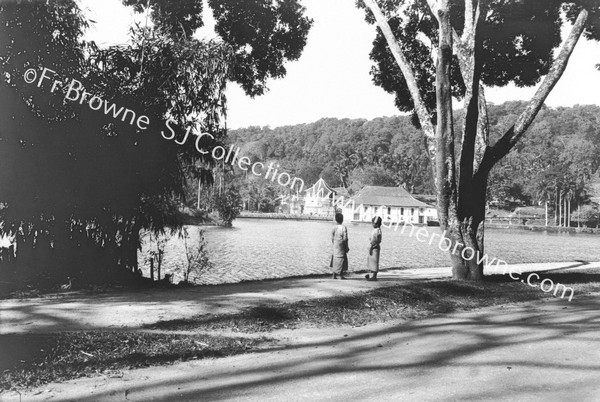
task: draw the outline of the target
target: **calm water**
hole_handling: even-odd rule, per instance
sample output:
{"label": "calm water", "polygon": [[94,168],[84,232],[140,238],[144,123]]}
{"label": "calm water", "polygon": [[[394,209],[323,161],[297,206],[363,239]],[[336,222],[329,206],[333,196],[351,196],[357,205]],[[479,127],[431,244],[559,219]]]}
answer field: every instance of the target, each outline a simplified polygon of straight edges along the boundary
{"label": "calm water", "polygon": [[[203,227],[210,257],[214,267],[198,282],[209,284],[236,282],[244,280],[272,278],[330,272],[328,267],[330,256],[330,235],[333,224],[328,222],[254,219],[237,219],[233,228]],[[585,260],[590,261],[600,261],[600,236],[587,234],[548,233],[513,230],[486,229],[486,252],[490,258],[496,257],[511,263]],[[409,268],[449,266],[448,254],[440,251],[435,240],[432,245],[416,240],[415,234],[411,237],[409,227],[403,234],[398,231],[382,228],[383,237],[380,268]],[[372,229],[370,225],[349,223],[348,227],[350,252],[349,257],[350,271],[365,269],[368,238]],[[182,240],[175,237],[167,243],[162,272],[174,273],[178,282],[178,270],[185,265],[185,251]],[[146,243],[140,255],[140,264],[147,269],[144,262],[150,244]],[[198,227],[187,227],[191,237],[197,237]],[[439,227],[425,227],[429,234],[440,233]]]}

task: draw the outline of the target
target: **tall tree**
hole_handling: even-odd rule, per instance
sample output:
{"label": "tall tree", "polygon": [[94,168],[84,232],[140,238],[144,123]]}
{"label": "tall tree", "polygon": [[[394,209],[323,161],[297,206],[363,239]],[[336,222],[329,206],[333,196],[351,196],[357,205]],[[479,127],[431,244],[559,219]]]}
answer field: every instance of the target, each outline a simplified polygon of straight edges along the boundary
{"label": "tall tree", "polygon": [[[393,1],[359,0],[359,6],[367,8],[367,22],[378,24],[378,33],[371,56],[377,64],[373,71],[375,83],[396,95],[396,104],[402,110],[411,111],[426,136],[436,184],[440,222],[444,234],[453,243],[450,254],[455,279],[481,280],[483,276],[483,265],[479,262],[484,250],[484,227],[486,194],[489,174],[493,166],[510,152],[523,136],[542,107],[545,100],[564,72],[571,54],[581,36],[596,40],[600,39],[600,5],[594,0],[563,2],[558,0],[509,2],[498,0],[466,0],[462,1],[436,0]],[[536,93],[508,130],[494,143],[490,143],[484,86],[499,86],[512,82],[520,86],[535,85],[543,76]],[[462,97],[464,104],[464,123],[458,129],[460,137],[456,139],[452,105],[453,97]],[[566,20],[572,24],[570,32],[561,44],[560,31]],[[558,54],[553,58],[553,49],[560,47]],[[561,9],[567,18],[561,19]]]}
{"label": "tall tree", "polygon": [[[0,123],[0,204],[0,233],[19,233],[18,264],[11,268],[18,279],[48,270],[56,276],[67,275],[104,280],[125,268],[136,270],[140,229],[159,231],[179,224],[174,220],[178,199],[184,195],[185,170],[194,165],[202,166],[200,175],[204,182],[211,183],[212,157],[197,150],[210,150],[224,142],[226,109],[225,88],[228,81],[235,80],[252,96],[263,93],[267,79],[285,76],[285,63],[298,58],[304,46],[311,21],[303,16],[304,10],[295,0],[235,2],[210,2],[222,41],[199,41],[192,35],[202,23],[202,1],[144,0],[123,2],[151,15],[153,24],[132,30],[131,44],[101,49],[83,42],[81,37],[88,24],[74,0],[48,2],[30,1],[0,3],[0,65],[2,70]],[[87,102],[65,102],[65,90],[50,91],[48,85],[39,87],[23,82],[24,72],[31,68],[41,73],[44,67],[56,71],[55,78],[67,83],[74,77],[89,91],[108,103],[95,111]],[[148,116],[147,130],[104,110],[112,105],[129,109],[138,116]]]}

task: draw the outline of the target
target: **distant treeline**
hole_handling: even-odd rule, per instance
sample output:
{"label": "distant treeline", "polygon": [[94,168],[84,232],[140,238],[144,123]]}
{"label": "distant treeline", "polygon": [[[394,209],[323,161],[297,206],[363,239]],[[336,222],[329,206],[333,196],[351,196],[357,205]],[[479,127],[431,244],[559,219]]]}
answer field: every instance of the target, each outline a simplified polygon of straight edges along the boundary
{"label": "distant treeline", "polygon": [[[370,120],[325,118],[313,123],[279,127],[251,127],[229,131],[229,140],[242,147],[245,154],[256,160],[278,162],[282,169],[303,179],[308,186],[322,177],[332,186],[343,186],[354,192],[366,185],[403,185],[413,194],[430,194],[434,192],[432,176],[423,135],[411,122],[410,116],[393,116]],[[576,205],[586,204],[598,177],[597,169],[600,164],[600,107],[593,105],[543,109],[522,141],[511,154],[495,167],[490,178],[489,199],[497,202],[533,205],[548,201],[551,208],[560,200],[568,198]],[[495,141],[525,108],[525,102],[514,101],[489,106],[490,142]],[[455,117],[460,125],[462,115],[458,112]],[[250,187],[264,185],[255,181]]]}

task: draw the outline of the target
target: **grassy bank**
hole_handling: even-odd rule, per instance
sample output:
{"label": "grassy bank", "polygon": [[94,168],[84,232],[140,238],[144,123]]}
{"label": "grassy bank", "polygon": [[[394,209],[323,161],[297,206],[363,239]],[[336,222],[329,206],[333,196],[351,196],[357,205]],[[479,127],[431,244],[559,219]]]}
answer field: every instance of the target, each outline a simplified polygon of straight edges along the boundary
{"label": "grassy bank", "polygon": [[[267,332],[282,328],[289,329],[304,327],[359,326],[396,319],[417,319],[437,314],[544,299],[554,296],[520,282],[511,279],[507,276],[494,276],[486,282],[428,281],[417,281],[405,284],[381,288],[366,292],[350,295],[314,299],[292,303],[249,308],[239,313],[215,315],[203,315],[190,318],[158,322],[146,328],[168,330],[214,331],[229,330],[246,333]],[[600,274],[589,272],[558,274],[539,273],[540,281],[546,278],[573,288],[576,296],[600,291]]]}
{"label": "grassy bank", "polygon": [[436,314],[502,304],[534,300],[545,296],[542,292],[526,289],[519,283],[466,283],[447,281],[428,281],[381,288],[358,294],[315,299],[288,304],[250,308],[236,314],[212,315],[204,315],[181,320],[164,321],[147,327],[152,329],[173,330],[197,330],[201,331],[232,330],[246,333],[265,332],[283,328],[342,326],[344,325],[359,326],[396,319],[416,319]]}
{"label": "grassy bank", "polygon": [[191,335],[132,332],[84,331],[74,332],[34,334],[0,335],[0,390],[39,386],[48,383],[89,376],[105,375],[109,377],[119,377],[123,375],[121,370],[173,363],[186,360],[228,356],[246,352],[266,341],[266,338],[257,339],[224,337],[215,337],[201,334]]}

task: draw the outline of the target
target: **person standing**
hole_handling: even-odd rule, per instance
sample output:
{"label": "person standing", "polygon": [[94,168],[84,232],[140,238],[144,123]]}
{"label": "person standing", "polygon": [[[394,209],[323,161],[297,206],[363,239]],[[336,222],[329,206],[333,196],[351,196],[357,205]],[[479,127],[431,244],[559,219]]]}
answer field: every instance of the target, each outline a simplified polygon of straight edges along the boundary
{"label": "person standing", "polygon": [[336,226],[332,229],[332,256],[330,266],[333,271],[332,279],[337,279],[338,274],[341,279],[345,279],[343,275],[348,269],[348,262],[347,253],[349,253],[347,228],[343,224],[343,214],[338,212],[335,215]]}
{"label": "person standing", "polygon": [[380,246],[382,239],[382,233],[381,229],[382,217],[374,217],[372,220],[373,228],[374,228],[370,236],[369,241],[369,253],[367,257],[367,269],[371,271],[371,277],[368,273],[365,277],[368,281],[376,281],[379,268]]}

